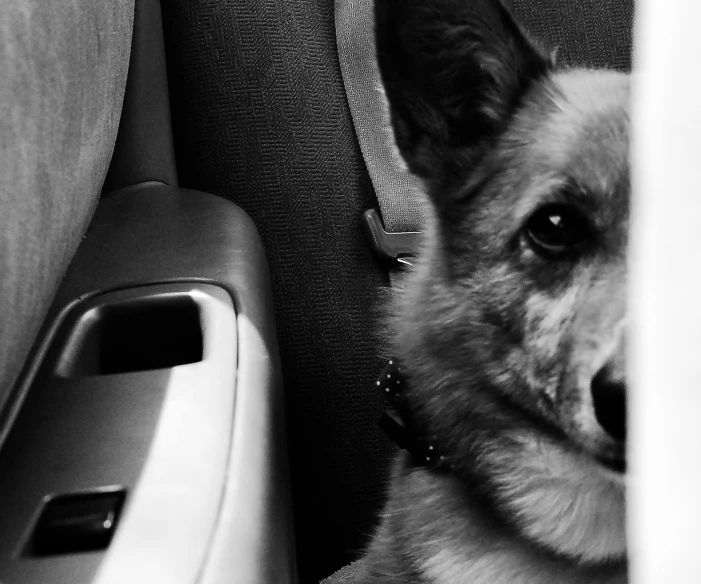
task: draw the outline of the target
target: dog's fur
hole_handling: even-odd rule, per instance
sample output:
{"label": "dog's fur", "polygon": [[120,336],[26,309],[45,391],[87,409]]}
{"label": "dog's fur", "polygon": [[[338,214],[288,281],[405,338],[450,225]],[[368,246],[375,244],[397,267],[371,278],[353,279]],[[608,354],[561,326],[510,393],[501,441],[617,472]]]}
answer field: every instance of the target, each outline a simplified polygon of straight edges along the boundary
{"label": "dog's fur", "polygon": [[[433,212],[419,259],[393,297],[388,337],[408,379],[407,399],[413,416],[455,465],[450,474],[415,465],[405,453],[396,460],[389,496],[380,525],[363,563],[360,583],[481,584],[626,583],[625,476],[611,469],[611,462],[624,460],[625,444],[602,429],[592,398],[592,380],[599,371],[605,375],[604,393],[624,388],[625,288],[629,196],[628,133],[629,76],[621,73],[589,70],[560,70],[525,34],[498,0],[375,0],[378,59],[398,149],[411,171],[423,179]],[[556,205],[551,225],[564,221],[565,245],[543,248],[542,225],[536,218],[547,205]]]}

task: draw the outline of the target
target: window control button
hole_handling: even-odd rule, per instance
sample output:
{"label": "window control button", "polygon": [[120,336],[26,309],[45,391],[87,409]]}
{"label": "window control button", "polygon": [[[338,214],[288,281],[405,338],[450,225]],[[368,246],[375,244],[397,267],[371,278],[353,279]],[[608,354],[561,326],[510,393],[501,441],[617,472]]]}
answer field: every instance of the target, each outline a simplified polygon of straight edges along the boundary
{"label": "window control button", "polygon": [[125,496],[124,490],[102,493],[87,493],[56,496],[46,503],[36,524],[31,541],[30,551],[31,555],[40,556],[71,553],[104,549],[109,545]]}

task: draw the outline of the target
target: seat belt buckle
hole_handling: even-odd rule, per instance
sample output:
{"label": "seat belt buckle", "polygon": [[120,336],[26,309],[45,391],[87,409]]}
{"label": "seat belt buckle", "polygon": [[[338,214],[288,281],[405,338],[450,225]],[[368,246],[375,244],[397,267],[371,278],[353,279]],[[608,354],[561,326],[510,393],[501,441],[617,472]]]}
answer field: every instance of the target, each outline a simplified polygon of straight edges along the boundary
{"label": "seat belt buckle", "polygon": [[414,263],[410,260],[418,255],[421,232],[387,232],[384,228],[377,208],[371,208],[363,213],[362,220],[363,229],[374,252],[383,260],[398,263],[402,263],[410,266]]}

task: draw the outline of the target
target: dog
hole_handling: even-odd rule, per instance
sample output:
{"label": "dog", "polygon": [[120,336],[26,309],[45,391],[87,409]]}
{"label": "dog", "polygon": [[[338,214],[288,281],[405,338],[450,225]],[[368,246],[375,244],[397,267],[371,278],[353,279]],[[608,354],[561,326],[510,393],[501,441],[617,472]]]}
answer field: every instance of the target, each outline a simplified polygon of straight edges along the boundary
{"label": "dog", "polygon": [[420,254],[391,298],[386,337],[400,368],[405,425],[425,450],[439,454],[442,464],[424,463],[414,453],[401,451],[394,464],[387,502],[356,579],[361,584],[556,584],[627,582],[625,495],[625,424],[626,254],[629,214],[629,75],[612,71],[557,68],[553,58],[525,33],[499,0],[375,0],[377,58],[397,148],[409,171],[421,178],[431,209]]}

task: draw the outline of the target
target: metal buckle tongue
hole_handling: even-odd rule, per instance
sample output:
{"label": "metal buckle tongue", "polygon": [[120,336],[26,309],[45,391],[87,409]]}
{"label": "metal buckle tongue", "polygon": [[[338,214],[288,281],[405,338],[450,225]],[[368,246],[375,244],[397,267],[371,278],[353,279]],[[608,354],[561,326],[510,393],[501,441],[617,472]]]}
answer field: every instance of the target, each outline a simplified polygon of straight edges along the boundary
{"label": "metal buckle tongue", "polygon": [[411,266],[413,261],[409,261],[418,254],[418,250],[421,232],[387,232],[384,228],[377,208],[372,208],[363,213],[363,227],[372,249],[382,260],[401,263]]}

